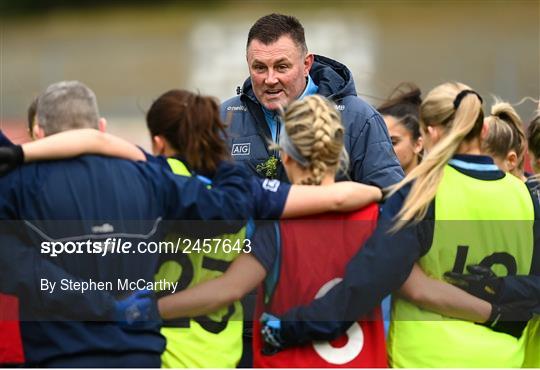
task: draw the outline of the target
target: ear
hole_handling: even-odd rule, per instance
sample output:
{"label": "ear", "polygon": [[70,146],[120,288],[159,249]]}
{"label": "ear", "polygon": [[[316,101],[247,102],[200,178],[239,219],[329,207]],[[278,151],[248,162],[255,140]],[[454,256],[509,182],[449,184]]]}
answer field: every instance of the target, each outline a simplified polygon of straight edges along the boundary
{"label": "ear", "polygon": [[518,163],[518,157],[516,152],[512,150],[507,154],[506,159],[506,160],[508,164],[508,172],[510,172],[514,170],[517,167]]}
{"label": "ear", "polygon": [[98,130],[102,132],[106,132],[107,124],[107,123],[106,119],[102,117],[102,118],[99,119],[98,124]]}
{"label": "ear", "polygon": [[304,76],[307,77],[312,66],[314,61],[314,54],[310,53],[308,53],[305,58],[304,61]]}
{"label": "ear", "polygon": [[290,165],[293,160],[292,159],[286,152],[282,151],[281,150],[280,156],[281,160],[284,165]]}
{"label": "ear", "polygon": [[488,120],[484,120],[482,128],[480,135],[481,140],[483,141],[487,138],[489,131],[489,125],[487,121]]}
{"label": "ear", "polygon": [[421,135],[416,141],[413,148],[413,151],[415,154],[419,154],[423,149],[423,139]]}
{"label": "ear", "polygon": [[33,140],[35,140],[40,139],[45,137],[45,134],[43,129],[40,125],[36,117],[36,120],[32,128],[32,132],[31,135]]}
{"label": "ear", "polygon": [[154,155],[162,155],[165,151],[165,143],[164,139],[161,135],[157,135],[152,137],[152,151]]}
{"label": "ear", "polygon": [[436,142],[438,138],[439,135],[437,130],[436,130],[434,126],[427,126],[427,133],[431,142]]}

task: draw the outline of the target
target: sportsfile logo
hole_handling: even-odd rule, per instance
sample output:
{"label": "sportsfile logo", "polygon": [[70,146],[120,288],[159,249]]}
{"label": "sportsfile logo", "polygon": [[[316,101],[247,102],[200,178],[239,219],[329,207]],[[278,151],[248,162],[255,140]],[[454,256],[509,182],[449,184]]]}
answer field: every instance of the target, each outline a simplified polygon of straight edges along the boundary
{"label": "sportsfile logo", "polygon": [[233,156],[244,155],[250,155],[250,147],[251,143],[236,143],[238,144],[233,144],[231,153]]}

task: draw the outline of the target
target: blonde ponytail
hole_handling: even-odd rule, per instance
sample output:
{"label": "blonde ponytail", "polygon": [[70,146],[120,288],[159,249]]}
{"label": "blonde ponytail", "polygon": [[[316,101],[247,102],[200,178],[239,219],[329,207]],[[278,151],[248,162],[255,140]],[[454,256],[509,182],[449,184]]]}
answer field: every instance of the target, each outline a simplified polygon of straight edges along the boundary
{"label": "blonde ponytail", "polygon": [[[428,126],[442,126],[444,130],[443,137],[424,158],[422,162],[407,175],[402,181],[390,188],[389,196],[393,194],[409,183],[414,182],[409,194],[396,218],[397,222],[392,231],[397,231],[410,221],[417,222],[425,217],[430,203],[434,198],[443,175],[443,169],[463,142],[479,137],[482,128],[483,120],[482,103],[479,97],[473,92],[463,94],[463,90],[470,90],[469,86],[459,83],[446,83],[435,88],[429,92],[420,107],[420,121],[421,129],[425,132]],[[462,92],[461,102],[457,97]],[[457,109],[453,106],[456,101],[458,104]]]}
{"label": "blonde ponytail", "polygon": [[487,136],[482,143],[482,148],[484,152],[500,158],[505,158],[510,150],[514,150],[518,159],[517,171],[513,175],[520,175],[524,168],[524,160],[526,148],[526,139],[521,118],[509,103],[497,100],[491,109],[491,115],[486,118],[486,122],[488,125],[488,132]]}

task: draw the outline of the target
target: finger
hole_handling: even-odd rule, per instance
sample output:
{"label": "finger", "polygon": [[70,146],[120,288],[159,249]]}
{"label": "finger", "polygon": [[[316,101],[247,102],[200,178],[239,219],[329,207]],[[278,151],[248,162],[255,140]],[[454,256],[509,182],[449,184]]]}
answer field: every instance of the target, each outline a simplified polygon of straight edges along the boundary
{"label": "finger", "polygon": [[479,275],[485,278],[495,277],[495,275],[490,268],[480,265],[468,265],[467,267],[467,271],[471,274],[475,275]]}
{"label": "finger", "polygon": [[272,332],[268,327],[264,327],[262,330],[262,334],[265,341],[275,347],[280,347],[280,345],[279,343],[275,338]]}
{"label": "finger", "polygon": [[448,272],[444,274],[444,279],[448,282],[452,284],[461,287],[465,287],[465,288],[469,286],[469,282],[465,279],[464,278],[465,275],[452,272]]}

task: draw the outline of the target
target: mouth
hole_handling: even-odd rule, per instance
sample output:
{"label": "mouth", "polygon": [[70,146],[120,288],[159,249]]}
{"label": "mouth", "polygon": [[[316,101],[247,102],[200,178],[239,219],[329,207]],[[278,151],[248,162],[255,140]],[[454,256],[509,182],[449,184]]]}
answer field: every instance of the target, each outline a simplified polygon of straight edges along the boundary
{"label": "mouth", "polygon": [[283,93],[283,90],[281,89],[274,89],[272,90],[268,89],[270,90],[265,90],[265,95],[266,95],[270,98],[278,97],[279,95]]}

